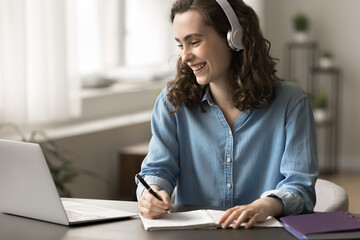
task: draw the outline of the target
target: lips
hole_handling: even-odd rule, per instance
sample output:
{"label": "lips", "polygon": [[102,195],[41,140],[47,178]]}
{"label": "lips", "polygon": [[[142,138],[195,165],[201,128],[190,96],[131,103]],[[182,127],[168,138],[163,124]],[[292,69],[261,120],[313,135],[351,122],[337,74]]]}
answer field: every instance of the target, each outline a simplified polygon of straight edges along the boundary
{"label": "lips", "polygon": [[194,73],[198,72],[204,68],[206,64],[207,63],[202,63],[200,64],[190,65],[190,67],[194,72]]}

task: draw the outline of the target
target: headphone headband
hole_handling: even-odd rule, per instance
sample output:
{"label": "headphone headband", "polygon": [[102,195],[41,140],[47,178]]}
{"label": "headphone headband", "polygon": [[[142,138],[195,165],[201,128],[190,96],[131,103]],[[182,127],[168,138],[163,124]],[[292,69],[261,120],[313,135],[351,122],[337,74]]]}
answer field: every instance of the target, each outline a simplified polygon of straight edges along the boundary
{"label": "headphone headband", "polygon": [[240,51],[240,50],[244,49],[244,47],[242,41],[242,37],[243,35],[241,26],[235,13],[231,6],[228,2],[227,0],[216,0],[216,2],[220,5],[228,19],[230,23],[231,28],[228,32],[227,37],[227,41],[230,48],[236,51]]}

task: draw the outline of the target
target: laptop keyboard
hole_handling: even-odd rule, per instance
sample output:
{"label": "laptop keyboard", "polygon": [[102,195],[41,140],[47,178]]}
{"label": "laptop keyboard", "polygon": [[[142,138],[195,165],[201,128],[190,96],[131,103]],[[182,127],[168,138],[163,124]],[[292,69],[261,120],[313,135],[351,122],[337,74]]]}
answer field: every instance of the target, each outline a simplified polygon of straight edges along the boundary
{"label": "laptop keyboard", "polygon": [[121,218],[138,215],[125,211],[121,211],[109,208],[97,206],[81,203],[64,200],[62,200],[63,205],[69,222],[72,223],[93,222],[94,221]]}
{"label": "laptop keyboard", "polygon": [[70,210],[65,210],[68,218],[70,222],[83,221],[95,219],[99,219],[104,217],[100,216],[99,216],[87,213],[74,211]]}

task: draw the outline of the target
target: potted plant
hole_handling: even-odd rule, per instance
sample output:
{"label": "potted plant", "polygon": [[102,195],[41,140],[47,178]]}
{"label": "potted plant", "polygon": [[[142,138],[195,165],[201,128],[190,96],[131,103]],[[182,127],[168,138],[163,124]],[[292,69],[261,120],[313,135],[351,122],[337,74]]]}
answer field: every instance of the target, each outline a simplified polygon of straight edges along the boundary
{"label": "potted plant", "polygon": [[38,143],[42,150],[47,163],[51,173],[58,192],[61,197],[70,197],[73,195],[67,187],[67,184],[72,182],[74,180],[80,175],[83,174],[100,179],[106,182],[106,180],[102,179],[97,175],[89,171],[81,169],[76,168],[72,165],[76,159],[75,155],[70,152],[61,149],[57,146],[55,142],[49,139],[44,132],[37,130],[32,131],[29,137],[26,137],[24,133],[16,125],[9,123],[0,123],[0,130],[4,128],[10,128],[16,132],[16,133],[23,142],[27,142]]}
{"label": "potted plant", "polygon": [[294,16],[293,21],[293,26],[295,31],[294,40],[299,42],[303,42],[307,40],[308,38],[309,19],[308,18],[306,14],[302,13],[298,13]]}
{"label": "potted plant", "polygon": [[322,68],[331,68],[333,65],[333,55],[331,51],[327,50],[323,52],[319,60],[319,66]]}
{"label": "potted plant", "polygon": [[311,100],[313,109],[313,111],[315,122],[321,122],[319,123],[326,121],[328,117],[327,110],[328,102],[326,93],[323,91],[319,91],[321,92],[316,93],[311,96]]}

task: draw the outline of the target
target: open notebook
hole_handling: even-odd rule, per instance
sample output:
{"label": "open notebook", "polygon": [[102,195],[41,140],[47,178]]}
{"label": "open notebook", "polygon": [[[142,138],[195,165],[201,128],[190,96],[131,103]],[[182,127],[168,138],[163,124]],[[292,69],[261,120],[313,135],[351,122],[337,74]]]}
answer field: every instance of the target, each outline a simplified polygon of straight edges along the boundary
{"label": "open notebook", "polygon": [[[165,214],[162,218],[158,219],[149,219],[145,218],[140,215],[144,228],[149,231],[162,230],[192,229],[215,229],[221,227],[217,224],[217,220],[226,212],[219,210],[203,210],[197,210],[182,212],[178,212],[169,214]],[[282,227],[281,223],[277,219],[270,217],[263,223],[257,223],[253,226],[258,227]],[[246,224],[242,224],[243,227]]]}

